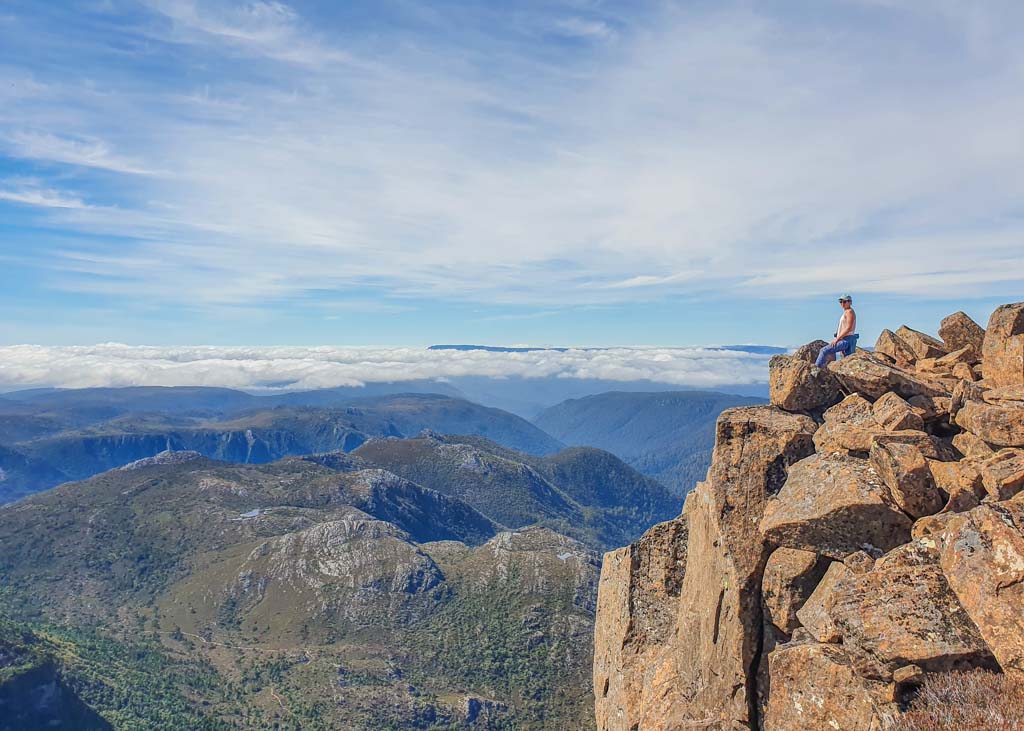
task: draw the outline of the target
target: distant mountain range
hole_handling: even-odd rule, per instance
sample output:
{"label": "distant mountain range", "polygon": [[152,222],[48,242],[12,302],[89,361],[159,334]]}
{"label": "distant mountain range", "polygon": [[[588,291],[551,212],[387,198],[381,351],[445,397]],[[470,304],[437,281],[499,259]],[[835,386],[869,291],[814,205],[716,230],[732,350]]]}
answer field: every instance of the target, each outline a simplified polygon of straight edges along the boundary
{"label": "distant mountain range", "polygon": [[565,401],[542,412],[534,422],[537,426],[566,444],[591,446],[610,451],[641,472],[657,479],[681,497],[706,475],[714,442],[716,417],[726,408],[764,403],[764,399],[709,392],[678,391],[642,393],[612,392]]}
{"label": "distant mountain range", "polygon": [[0,407],[0,431],[10,442],[0,446],[0,504],[69,480],[78,480],[166,450],[192,450],[212,458],[245,463],[265,463],[285,456],[337,450],[350,451],[373,437],[416,435],[424,429],[488,437],[510,448],[537,454],[550,454],[564,446],[522,418],[500,410],[437,394],[404,394],[346,400],[349,406],[332,408],[288,405],[250,410],[254,403],[264,406],[268,399],[225,389],[132,388],[20,393]]}
{"label": "distant mountain range", "polygon": [[168,452],[0,507],[0,616],[0,648],[18,662],[0,673],[0,698],[44,686],[63,687],[31,720],[118,718],[114,727],[161,728],[161,713],[192,728],[261,727],[446,729],[451,728],[591,728],[590,659],[600,550],[635,539],[645,527],[678,514],[681,501],[607,452],[576,448],[546,457],[523,454],[480,437],[451,437],[428,432],[414,439],[372,438],[350,454],[331,452],[251,465],[212,461],[195,452]]}
{"label": "distant mountain range", "polygon": [[600,552],[633,541],[645,528],[680,514],[682,495],[706,463],[719,410],[758,399],[702,392],[617,392],[570,400],[544,411],[535,425],[516,415],[446,394],[398,393],[356,398],[346,390],[256,396],[228,389],[133,388],[23,391],[0,398],[0,497],[19,501],[0,506],[0,699],[30,696],[47,699],[21,720],[30,727],[58,721],[84,728],[165,728],[164,718],[192,728],[263,728],[496,729],[593,728],[589,675]]}

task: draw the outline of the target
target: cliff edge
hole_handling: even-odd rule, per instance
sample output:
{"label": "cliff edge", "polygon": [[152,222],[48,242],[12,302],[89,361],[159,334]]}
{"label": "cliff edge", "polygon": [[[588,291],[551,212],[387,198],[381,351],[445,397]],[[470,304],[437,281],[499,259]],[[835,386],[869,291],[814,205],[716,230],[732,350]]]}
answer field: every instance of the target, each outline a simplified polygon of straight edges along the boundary
{"label": "cliff edge", "polygon": [[653,527],[638,542],[605,555],[600,581],[595,638],[594,679],[596,721],[600,731],[738,730],[793,731],[874,731],[895,726],[909,697],[928,674],[976,667],[1024,677],[1024,304],[997,307],[985,330],[962,312],[943,319],[937,338],[905,327],[883,331],[873,351],[861,351],[820,371],[812,366],[821,341],[770,362],[771,405],[726,410],[718,419],[712,464],[706,479],[689,494],[680,517]]}

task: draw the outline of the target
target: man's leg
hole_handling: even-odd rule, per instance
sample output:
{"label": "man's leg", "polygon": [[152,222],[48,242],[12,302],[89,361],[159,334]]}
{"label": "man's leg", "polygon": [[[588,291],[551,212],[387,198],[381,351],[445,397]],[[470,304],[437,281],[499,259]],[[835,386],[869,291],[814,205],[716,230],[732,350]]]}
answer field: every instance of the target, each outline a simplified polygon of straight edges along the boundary
{"label": "man's leg", "polygon": [[836,345],[827,345],[820,350],[816,360],[815,367],[820,368],[824,367],[826,363],[830,363],[836,360],[835,354],[843,345],[838,344]]}

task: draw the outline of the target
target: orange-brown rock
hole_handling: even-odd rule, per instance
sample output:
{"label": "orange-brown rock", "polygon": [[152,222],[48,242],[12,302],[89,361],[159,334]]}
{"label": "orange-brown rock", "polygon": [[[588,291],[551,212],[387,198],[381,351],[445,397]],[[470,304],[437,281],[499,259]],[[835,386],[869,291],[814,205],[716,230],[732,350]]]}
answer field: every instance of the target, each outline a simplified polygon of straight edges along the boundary
{"label": "orange-brown rock", "polygon": [[971,345],[977,353],[981,353],[985,331],[971,318],[962,311],[958,311],[943,319],[938,329],[938,334],[948,351],[953,351]]}
{"label": "orange-brown rock", "polygon": [[783,355],[774,355],[769,362],[769,384],[770,400],[773,405],[788,411],[804,411],[822,408],[832,405],[843,397],[839,384],[828,368],[818,369],[810,362],[794,357]]}
{"label": "orange-brown rock", "polygon": [[990,387],[1024,385],[1024,302],[999,306],[991,315],[982,346],[983,368],[984,379]]}
{"label": "orange-brown rock", "polygon": [[814,441],[816,449],[819,453],[827,454],[836,453],[848,455],[855,454],[866,454],[875,436],[882,432],[881,426],[873,428],[845,422],[827,422],[814,434]]}
{"label": "orange-brown rock", "polygon": [[872,403],[859,394],[855,393],[847,396],[841,401],[828,409],[822,415],[824,422],[829,423],[868,423],[873,427],[879,426],[873,417]]}
{"label": "orange-brown rock", "polygon": [[631,691],[643,687],[648,667],[657,661],[673,629],[686,565],[687,521],[684,516],[652,527],[636,544],[605,554],[603,562],[598,595],[599,639],[595,646],[594,671],[598,727],[604,729],[629,728],[616,723],[616,718],[639,719],[641,693]]}
{"label": "orange-brown rock", "polygon": [[659,549],[644,539],[626,551],[609,553],[599,589],[599,607],[595,631],[594,677],[598,728],[602,731],[627,731],[632,728],[656,730],[681,728],[748,729],[757,699],[755,658],[760,647],[762,627],[760,594],[762,573],[769,551],[756,530],[766,502],[785,483],[788,466],[812,452],[815,422],[808,417],[765,406],[725,410],[716,426],[716,444],[707,480],[689,494],[684,509],[687,550],[678,594],[664,599],[671,608],[658,616],[672,615],[669,634],[657,633],[655,642],[638,642],[637,633],[643,634],[650,600],[638,600],[620,587],[644,580],[636,575],[644,551]]}
{"label": "orange-brown rock", "polygon": [[912,518],[918,518],[939,512],[945,503],[944,495],[935,487],[929,467],[921,450],[912,445],[895,442],[885,443],[875,441],[870,452],[870,462],[875,471],[889,488],[890,494],[897,505]]}
{"label": "orange-brown rock", "polygon": [[873,405],[872,412],[877,422],[887,431],[906,430],[924,430],[924,423],[922,417],[916,413],[908,402],[893,392],[888,392],[880,397]]}
{"label": "orange-brown rock", "polygon": [[819,339],[806,344],[796,349],[792,355],[793,358],[806,361],[812,363],[816,362],[817,357],[821,349],[829,344],[824,341]]}
{"label": "orange-brown rock", "polygon": [[983,458],[994,454],[995,450],[983,440],[969,432],[960,432],[952,438],[952,446],[967,458]]}
{"label": "orange-brown rock", "polygon": [[840,559],[866,545],[887,551],[909,540],[911,522],[894,500],[889,490],[866,460],[838,455],[816,454],[791,466],[787,480],[776,498],[767,505],[760,527],[765,539],[773,545],[812,551]]}
{"label": "orange-brown rock", "polygon": [[974,383],[967,379],[963,379],[956,384],[951,392],[951,412],[955,413],[962,405],[968,401],[983,401],[985,392],[988,388],[980,383]]}
{"label": "orange-brown rock", "polygon": [[954,414],[955,423],[988,443],[1004,447],[1024,447],[1024,409],[998,406],[980,401],[968,400]]}
{"label": "orange-brown rock", "polygon": [[1024,450],[1007,448],[977,462],[977,465],[985,491],[995,500],[1006,500],[1012,497],[1024,489]]}
{"label": "orange-brown rock", "polygon": [[829,564],[823,577],[803,605],[796,613],[799,622],[818,642],[837,642],[840,638],[840,634],[832,619],[831,608],[838,588],[845,579],[853,574],[851,569],[842,562],[836,561]]}
{"label": "orange-brown rock", "polygon": [[814,436],[816,451],[823,454],[839,453],[849,456],[860,456],[867,457],[872,446],[877,440],[886,443],[895,442],[915,445],[929,458],[940,459],[952,459],[954,456],[942,441],[920,430],[902,430],[888,433],[873,418],[858,422],[828,421],[818,429]]}
{"label": "orange-brown rock", "polygon": [[764,619],[787,637],[800,623],[797,619],[797,612],[818,585],[829,564],[828,560],[813,552],[784,548],[779,548],[770,555],[764,570],[762,582],[762,599],[764,610]]}
{"label": "orange-brown rock", "polygon": [[972,365],[980,360],[979,351],[972,345],[967,345],[936,359],[935,364],[938,369],[943,369],[950,370],[957,365]]}
{"label": "orange-brown rock", "polygon": [[1000,406],[1016,408],[1024,408],[1024,386],[1007,386],[985,390],[981,395],[981,398],[988,403]]}
{"label": "orange-brown rock", "polygon": [[867,352],[859,352],[834,364],[830,368],[843,387],[849,391],[861,393],[875,400],[891,390],[908,399],[916,395],[935,396],[949,396],[949,390],[941,381],[887,364],[878,358]]}
{"label": "orange-brown rock", "polygon": [[978,380],[971,365],[965,363],[958,363],[953,368],[951,374],[955,378],[972,382]]}
{"label": "orange-brown rock", "polygon": [[995,667],[994,659],[978,630],[951,590],[938,564],[938,551],[925,539],[900,546],[876,561],[872,570],[862,575],[849,575],[838,585],[830,603],[831,618],[859,675],[878,680],[889,680],[896,669],[909,664],[934,672],[974,667]]}
{"label": "orange-brown rock", "polygon": [[[594,674],[598,728],[602,731],[803,731],[889,728],[907,694],[931,672],[993,663],[1024,678],[1024,302],[994,312],[987,334],[962,312],[947,317],[939,331],[942,342],[907,327],[880,335],[876,352],[861,351],[816,373],[810,364],[821,343],[812,343],[772,363],[771,393],[774,406],[727,410],[718,422],[713,462],[707,479],[690,494],[680,518],[653,528],[638,543],[605,556],[596,624]],[[819,424],[798,411],[822,412]]]}
{"label": "orange-brown rock", "polygon": [[864,679],[855,672],[847,655],[840,646],[812,643],[784,645],[769,656],[772,690],[764,722],[764,731],[882,731],[898,713],[897,707],[888,701],[888,687],[884,684]]}
{"label": "orange-brown rock", "polygon": [[935,460],[927,460],[929,471],[936,487],[948,496],[947,501],[940,512],[963,512],[977,506],[985,493],[980,471],[970,461],[952,462],[943,462]]}
{"label": "orange-brown rock", "polygon": [[951,515],[937,537],[941,551],[940,566],[950,586],[1004,671],[1024,678],[1024,502],[1009,501],[981,505],[970,512]]}
{"label": "orange-brown rock", "polygon": [[910,347],[917,359],[937,358],[947,354],[947,348],[943,342],[929,335],[902,325],[896,332],[896,336]]}
{"label": "orange-brown rock", "polygon": [[843,564],[856,574],[861,574],[871,570],[876,560],[864,550],[859,550],[843,558]]}
{"label": "orange-brown rock", "polygon": [[917,358],[914,352],[907,343],[903,341],[894,333],[890,330],[886,329],[881,332],[875,344],[874,351],[889,357],[894,361],[897,366],[905,368],[913,365]]}
{"label": "orange-brown rock", "polygon": [[956,458],[951,446],[943,440],[918,430],[901,430],[903,431],[885,432],[873,436],[872,443],[891,444],[895,443],[912,445],[918,448],[927,458],[948,460]]}
{"label": "orange-brown rock", "polygon": [[951,398],[947,397],[942,397],[918,395],[908,399],[908,402],[922,417],[925,422],[931,422],[949,419]]}
{"label": "orange-brown rock", "polygon": [[912,540],[919,540],[923,538],[934,538],[943,533],[950,522],[958,513],[954,512],[947,512],[921,518],[914,522],[911,533]]}

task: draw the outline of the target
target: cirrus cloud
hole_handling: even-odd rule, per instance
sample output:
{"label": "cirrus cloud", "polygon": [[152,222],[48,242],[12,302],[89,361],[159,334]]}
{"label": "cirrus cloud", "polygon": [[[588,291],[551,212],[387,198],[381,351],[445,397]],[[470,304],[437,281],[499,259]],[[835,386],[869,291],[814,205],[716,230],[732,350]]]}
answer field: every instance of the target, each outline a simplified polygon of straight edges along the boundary
{"label": "cirrus cloud", "polygon": [[[2,28],[13,59],[45,55],[47,64],[0,67],[0,88],[25,88],[0,106],[0,132],[5,154],[39,180],[46,197],[7,192],[5,202],[33,207],[46,231],[64,231],[60,248],[37,247],[36,266],[52,289],[147,305],[277,306],[319,292],[530,306],[624,303],[688,294],[758,298],[829,293],[837,277],[864,292],[933,297],[955,280],[964,296],[1012,294],[1024,283],[1023,169],[1024,51],[1014,30],[1024,21],[1024,5],[1007,1],[984,3],[848,0],[832,3],[638,3],[628,12],[606,2],[541,4],[527,1],[516,9],[456,0],[417,10],[381,3],[356,30],[344,12],[274,1],[148,0],[115,3],[113,13],[95,12],[74,29],[56,26],[24,9]],[[597,40],[614,34],[614,43],[566,43],[549,29]]]}

